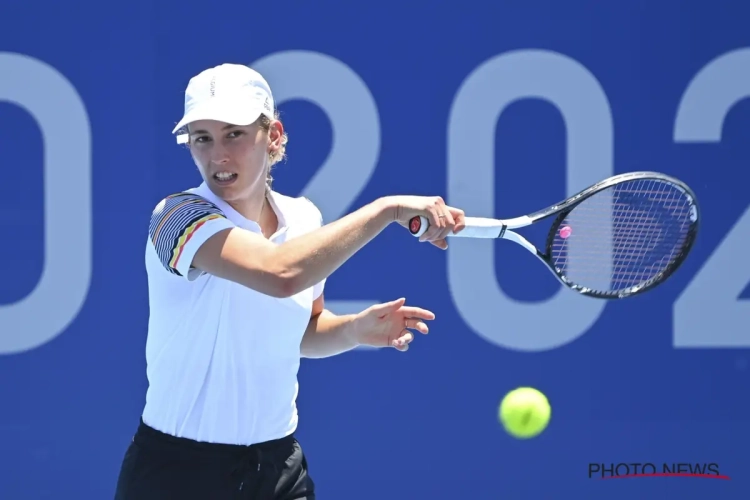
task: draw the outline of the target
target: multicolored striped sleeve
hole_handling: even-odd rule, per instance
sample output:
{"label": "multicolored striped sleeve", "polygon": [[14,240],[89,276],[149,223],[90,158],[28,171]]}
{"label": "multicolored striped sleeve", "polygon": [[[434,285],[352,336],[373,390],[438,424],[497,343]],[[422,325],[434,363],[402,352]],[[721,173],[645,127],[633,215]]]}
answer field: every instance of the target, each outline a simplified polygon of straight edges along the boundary
{"label": "multicolored striped sleeve", "polygon": [[203,273],[197,273],[191,268],[194,255],[203,243],[213,235],[220,231],[234,226],[217,206],[200,196],[189,193],[180,193],[167,197],[159,203],[152,213],[149,229],[150,240],[161,263],[167,271],[178,276],[182,276],[191,280]]}

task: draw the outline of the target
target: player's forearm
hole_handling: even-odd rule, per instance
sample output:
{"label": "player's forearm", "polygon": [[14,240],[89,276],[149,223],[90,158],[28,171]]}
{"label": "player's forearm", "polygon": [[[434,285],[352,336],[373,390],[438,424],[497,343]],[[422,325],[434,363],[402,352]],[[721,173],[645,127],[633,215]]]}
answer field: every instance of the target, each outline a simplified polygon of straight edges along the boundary
{"label": "player's forearm", "polygon": [[345,262],[375,237],[390,223],[394,220],[394,207],[390,206],[387,198],[383,198],[365,206],[358,210],[315,231],[290,240],[278,246],[269,259],[276,270],[276,275],[280,277],[285,284],[284,288],[292,295],[310,287],[328,277]]}
{"label": "player's forearm", "polygon": [[324,309],[319,315],[311,318],[301,343],[301,356],[308,358],[321,358],[333,356],[354,349],[358,344],[355,339],[354,328],[355,315],[346,315],[338,316]]}

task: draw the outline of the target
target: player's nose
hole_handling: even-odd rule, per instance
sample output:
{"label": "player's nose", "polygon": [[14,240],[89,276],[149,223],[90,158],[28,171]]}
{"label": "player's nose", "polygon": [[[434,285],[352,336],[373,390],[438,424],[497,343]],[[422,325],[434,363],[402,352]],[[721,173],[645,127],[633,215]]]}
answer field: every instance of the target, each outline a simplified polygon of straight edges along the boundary
{"label": "player's nose", "polygon": [[225,164],[229,162],[229,155],[227,149],[221,145],[217,145],[212,148],[211,153],[210,160],[213,164],[220,165]]}

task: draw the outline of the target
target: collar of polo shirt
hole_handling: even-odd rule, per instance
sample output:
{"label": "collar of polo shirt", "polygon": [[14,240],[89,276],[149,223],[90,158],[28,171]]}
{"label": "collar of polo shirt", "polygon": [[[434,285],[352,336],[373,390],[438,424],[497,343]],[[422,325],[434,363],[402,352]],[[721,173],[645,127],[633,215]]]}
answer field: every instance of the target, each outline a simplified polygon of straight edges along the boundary
{"label": "collar of polo shirt", "polygon": [[[213,193],[204,181],[194,192],[212,202],[226,214],[240,227],[258,233],[262,233],[260,225],[255,221],[247,219],[231,207],[231,205]],[[268,188],[266,190],[266,196],[278,219],[278,227],[271,238],[273,240],[287,231],[287,219],[283,209],[278,204],[286,205],[283,199],[272,190]]]}

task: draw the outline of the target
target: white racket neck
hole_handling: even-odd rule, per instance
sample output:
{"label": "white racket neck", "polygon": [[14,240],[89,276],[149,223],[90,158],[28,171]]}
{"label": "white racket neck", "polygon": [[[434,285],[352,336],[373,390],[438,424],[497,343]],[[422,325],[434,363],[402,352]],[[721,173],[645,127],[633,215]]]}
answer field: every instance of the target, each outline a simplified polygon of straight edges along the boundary
{"label": "white racket neck", "polygon": [[450,237],[473,238],[488,238],[493,239],[501,237],[505,237],[503,233],[507,230],[519,228],[527,226],[532,223],[532,219],[528,215],[511,219],[502,220],[490,218],[474,217],[466,217],[465,222],[466,226],[462,231],[457,234],[451,234]]}
{"label": "white racket neck", "polygon": [[506,230],[501,237],[502,239],[514,241],[516,243],[527,249],[530,252],[535,255],[539,256],[539,254],[536,247],[525,238],[522,236],[510,230]]}

